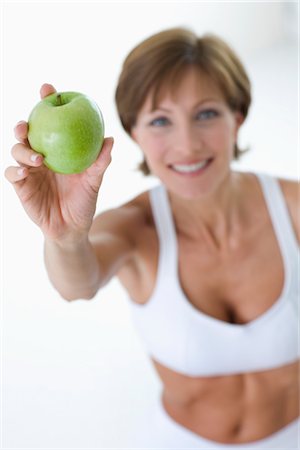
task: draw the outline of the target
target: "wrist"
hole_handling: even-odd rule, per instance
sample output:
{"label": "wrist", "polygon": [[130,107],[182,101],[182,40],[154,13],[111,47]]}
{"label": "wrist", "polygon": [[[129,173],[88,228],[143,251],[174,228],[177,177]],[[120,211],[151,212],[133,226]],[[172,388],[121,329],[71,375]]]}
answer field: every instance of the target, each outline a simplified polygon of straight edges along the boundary
{"label": "wrist", "polygon": [[83,246],[86,246],[89,242],[88,233],[69,233],[59,237],[51,237],[44,235],[45,244],[66,250],[75,250]]}

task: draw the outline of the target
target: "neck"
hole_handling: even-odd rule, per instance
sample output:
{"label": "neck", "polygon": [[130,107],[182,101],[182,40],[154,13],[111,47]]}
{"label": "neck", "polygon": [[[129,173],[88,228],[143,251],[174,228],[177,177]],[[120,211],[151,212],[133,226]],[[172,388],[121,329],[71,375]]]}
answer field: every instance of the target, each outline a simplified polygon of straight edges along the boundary
{"label": "neck", "polygon": [[233,248],[237,246],[242,227],[241,223],[242,217],[241,186],[241,174],[230,172],[228,174],[217,190],[203,197],[197,199],[187,200],[170,193],[170,200],[176,228],[179,233],[191,239],[205,238],[205,241],[215,250],[219,252],[223,250],[225,251],[229,248]]}

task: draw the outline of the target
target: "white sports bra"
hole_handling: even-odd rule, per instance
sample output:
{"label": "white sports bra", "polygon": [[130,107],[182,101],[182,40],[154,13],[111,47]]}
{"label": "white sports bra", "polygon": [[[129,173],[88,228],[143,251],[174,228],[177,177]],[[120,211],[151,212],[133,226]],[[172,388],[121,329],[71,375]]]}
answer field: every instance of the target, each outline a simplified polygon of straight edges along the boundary
{"label": "white sports bra", "polygon": [[256,174],[260,182],[284,262],[285,278],[283,290],[276,302],[262,315],[246,324],[232,324],[209,316],[195,308],[189,301],[182,290],[178,277],[177,239],[167,193],[163,185],[155,186],[150,192],[151,204],[159,239],[159,258],[156,284],[150,299],[143,305],[130,301],[130,305],[133,321],[151,357],[163,365],[179,373],[190,376],[216,376],[266,370],[282,366],[295,361],[299,358],[299,324],[298,319],[299,279],[299,248],[283,195],[277,180],[268,174]]}

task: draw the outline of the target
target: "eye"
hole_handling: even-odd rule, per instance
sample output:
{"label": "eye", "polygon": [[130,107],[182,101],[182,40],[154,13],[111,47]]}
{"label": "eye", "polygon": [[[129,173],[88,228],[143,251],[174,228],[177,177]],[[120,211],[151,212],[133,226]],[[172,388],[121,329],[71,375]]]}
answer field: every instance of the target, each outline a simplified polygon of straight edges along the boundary
{"label": "eye", "polygon": [[169,120],[165,117],[157,117],[151,121],[149,125],[152,126],[157,127],[161,127],[165,126],[169,124]]}
{"label": "eye", "polygon": [[197,114],[196,118],[200,120],[205,120],[214,118],[218,116],[220,114],[215,110],[211,109],[207,109],[207,110],[202,111]]}

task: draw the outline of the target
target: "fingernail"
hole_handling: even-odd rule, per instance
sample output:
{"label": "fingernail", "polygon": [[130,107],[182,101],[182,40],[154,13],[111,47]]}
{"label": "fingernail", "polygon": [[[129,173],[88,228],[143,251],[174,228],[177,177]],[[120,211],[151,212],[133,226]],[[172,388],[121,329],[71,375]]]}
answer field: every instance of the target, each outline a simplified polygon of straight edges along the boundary
{"label": "fingernail", "polygon": [[38,159],[40,159],[40,155],[36,154],[32,154],[30,158],[32,160],[30,161],[37,162]]}
{"label": "fingernail", "polygon": [[17,170],[17,174],[20,176],[23,176],[25,171],[25,169],[24,168],[20,168]]}

